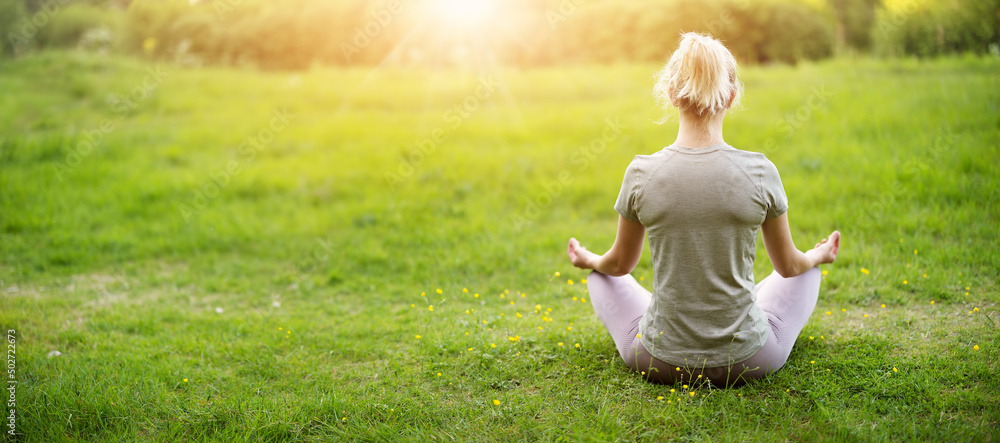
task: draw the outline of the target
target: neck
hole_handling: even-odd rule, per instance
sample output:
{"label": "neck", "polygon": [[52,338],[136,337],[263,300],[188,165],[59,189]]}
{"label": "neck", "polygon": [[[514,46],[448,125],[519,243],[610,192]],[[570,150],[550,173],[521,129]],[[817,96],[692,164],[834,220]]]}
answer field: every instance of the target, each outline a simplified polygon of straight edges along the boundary
{"label": "neck", "polygon": [[674,142],[676,145],[693,148],[701,148],[710,146],[724,142],[723,135],[723,126],[724,112],[714,115],[702,117],[684,112],[680,112],[679,125],[677,138]]}

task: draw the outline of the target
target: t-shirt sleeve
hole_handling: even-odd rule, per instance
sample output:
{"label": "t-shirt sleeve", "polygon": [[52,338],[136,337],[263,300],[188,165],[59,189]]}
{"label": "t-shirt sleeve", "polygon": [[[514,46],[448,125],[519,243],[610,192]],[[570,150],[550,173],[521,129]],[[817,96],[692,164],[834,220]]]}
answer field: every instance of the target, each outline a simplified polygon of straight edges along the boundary
{"label": "t-shirt sleeve", "polygon": [[785,213],[788,209],[788,201],[777,169],[771,161],[767,160],[763,170],[763,174],[761,182],[761,189],[765,203],[767,204],[767,213],[766,218],[770,219],[778,217]]}
{"label": "t-shirt sleeve", "polygon": [[614,207],[615,211],[623,217],[631,221],[641,223],[638,216],[636,204],[640,190],[640,178],[641,172],[637,163],[637,159],[633,159],[625,173],[620,191]]}

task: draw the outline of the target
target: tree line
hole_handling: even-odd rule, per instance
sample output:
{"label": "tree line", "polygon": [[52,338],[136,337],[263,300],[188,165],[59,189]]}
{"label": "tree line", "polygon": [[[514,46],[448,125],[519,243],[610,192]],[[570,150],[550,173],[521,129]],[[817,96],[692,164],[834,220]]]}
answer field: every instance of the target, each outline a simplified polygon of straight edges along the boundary
{"label": "tree line", "polygon": [[474,22],[435,9],[435,0],[0,0],[0,55],[13,56],[47,48],[76,47],[101,51],[122,52],[186,63],[240,65],[280,69],[297,69],[315,65],[370,65],[384,63],[419,66],[505,64],[529,66],[575,63],[660,62],[675,47],[680,32],[708,32],[724,41],[742,63],[788,63],[825,58],[845,51],[897,56],[932,56],[957,52],[1000,53],[1000,0],[896,0],[889,6],[878,0],[691,0],[497,0],[487,15]]}

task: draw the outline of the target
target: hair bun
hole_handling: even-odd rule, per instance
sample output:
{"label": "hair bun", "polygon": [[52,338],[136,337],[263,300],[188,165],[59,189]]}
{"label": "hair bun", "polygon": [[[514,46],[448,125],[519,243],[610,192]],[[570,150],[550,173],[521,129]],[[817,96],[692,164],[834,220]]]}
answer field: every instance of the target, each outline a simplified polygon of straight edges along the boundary
{"label": "hair bun", "polygon": [[679,47],[656,76],[654,94],[663,107],[676,103],[681,110],[694,113],[699,116],[714,115],[725,111],[732,106],[738,106],[742,95],[742,84],[739,79],[738,65],[734,56],[721,42],[709,35],[694,33],[686,33],[681,36]]}

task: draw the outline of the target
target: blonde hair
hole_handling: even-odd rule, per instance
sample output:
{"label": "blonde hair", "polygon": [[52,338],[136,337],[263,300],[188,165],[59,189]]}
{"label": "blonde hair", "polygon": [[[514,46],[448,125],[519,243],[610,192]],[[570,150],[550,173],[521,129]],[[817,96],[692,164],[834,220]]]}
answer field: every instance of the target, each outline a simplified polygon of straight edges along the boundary
{"label": "blonde hair", "polygon": [[691,112],[701,117],[713,115],[726,111],[730,106],[738,108],[743,91],[743,86],[740,80],[736,59],[722,43],[709,35],[690,32],[682,34],[678,48],[672,55],[667,63],[656,75],[654,94],[661,106],[666,109],[675,102],[681,110]]}

